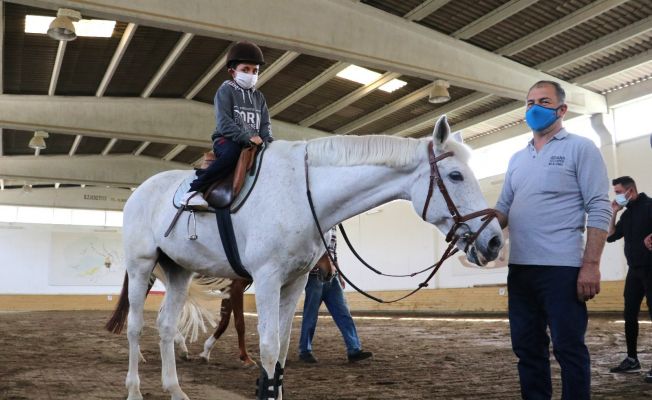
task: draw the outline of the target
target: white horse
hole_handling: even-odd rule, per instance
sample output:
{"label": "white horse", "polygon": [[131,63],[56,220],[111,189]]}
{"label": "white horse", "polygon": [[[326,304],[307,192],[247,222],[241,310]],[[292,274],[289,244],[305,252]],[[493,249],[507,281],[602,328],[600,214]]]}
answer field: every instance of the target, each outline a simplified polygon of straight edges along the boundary
{"label": "white horse", "polygon": [[[426,202],[430,182],[429,139],[423,140],[382,136],[316,138],[307,142],[276,141],[268,149],[257,185],[242,208],[232,218],[242,262],[255,281],[261,370],[258,399],[282,398],[282,368],[286,363],[292,321],[298,300],[304,289],[309,271],[324,252],[320,235],[325,235],[332,226],[379,205],[398,199],[410,200],[420,216]],[[158,319],[162,365],[162,384],[173,400],[189,399],[179,386],[176,370],[174,346],[178,317],[186,299],[187,289],[193,272],[208,276],[238,278],[229,264],[221,245],[215,218],[212,214],[199,215],[197,221],[198,241],[186,240],[185,224],[178,224],[167,239],[164,233],[176,211],[171,205],[173,195],[180,182],[189,176],[187,171],[167,171],[151,177],[134,192],[125,205],[123,235],[127,273],[123,293],[128,290],[128,316],[129,366],[126,381],[128,400],[142,399],[138,372],[139,338],[143,325],[143,311],[148,279],[158,260],[168,276],[167,292]],[[438,162],[439,171],[452,200],[462,214],[467,214],[487,207],[477,182],[467,164],[470,150],[460,143],[447,140],[451,129],[443,116],[436,124],[432,140],[435,154],[451,151],[455,154]],[[479,235],[467,252],[469,260],[482,265],[495,259],[502,245],[501,229],[496,221],[492,221]],[[446,233],[453,224],[451,213],[436,186],[424,219]],[[307,155],[310,183],[317,216],[325,232],[318,233],[307,201],[304,159]],[[477,232],[482,224],[479,218],[466,222],[467,229]],[[466,247],[463,238],[456,244],[461,250]]]}

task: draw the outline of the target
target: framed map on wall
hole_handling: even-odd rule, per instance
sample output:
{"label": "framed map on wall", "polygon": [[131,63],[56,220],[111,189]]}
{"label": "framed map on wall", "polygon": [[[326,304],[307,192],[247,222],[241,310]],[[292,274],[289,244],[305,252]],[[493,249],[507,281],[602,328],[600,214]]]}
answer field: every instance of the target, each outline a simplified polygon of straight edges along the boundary
{"label": "framed map on wall", "polygon": [[113,231],[99,232],[56,232],[52,232],[50,252],[49,285],[117,286],[122,285],[125,271],[121,234]]}

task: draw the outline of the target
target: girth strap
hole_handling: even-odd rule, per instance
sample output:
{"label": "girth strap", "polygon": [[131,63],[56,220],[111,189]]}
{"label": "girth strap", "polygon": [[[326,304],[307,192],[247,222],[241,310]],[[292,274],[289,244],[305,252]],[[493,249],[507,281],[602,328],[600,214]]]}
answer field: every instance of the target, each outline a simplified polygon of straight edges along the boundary
{"label": "girth strap", "polygon": [[250,280],[253,278],[246,270],[241,261],[235,236],[231,218],[231,214],[229,208],[228,208],[217,209],[215,213],[221,242],[228,260],[231,266],[236,273],[242,277]]}

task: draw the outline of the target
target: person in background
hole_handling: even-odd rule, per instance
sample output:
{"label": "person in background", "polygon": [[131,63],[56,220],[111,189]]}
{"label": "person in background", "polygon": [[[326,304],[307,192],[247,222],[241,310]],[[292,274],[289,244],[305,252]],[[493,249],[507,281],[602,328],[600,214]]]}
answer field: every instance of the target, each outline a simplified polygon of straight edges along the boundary
{"label": "person in background", "polygon": [[[638,318],[643,297],[646,297],[649,313],[652,320],[652,251],[652,200],[644,193],[638,193],[635,181],[628,175],[611,180],[616,198],[611,204],[613,215],[611,219],[607,241],[611,243],[624,237],[624,251],[629,269],[625,280],[624,295],[624,306],[625,334],[627,350],[627,357],[617,366],[610,369],[611,373],[628,373],[640,371],[641,367],[638,357],[637,348],[637,341],[639,330]],[[646,382],[652,383],[652,368],[645,377]],[[616,220],[618,213],[626,207],[617,223]]]}
{"label": "person in background", "polygon": [[[349,362],[357,362],[372,357],[372,352],[362,350],[356,327],[343,294],[344,282],[329,258],[326,252],[310,272],[306,286],[300,339],[299,344],[300,360],[309,363],[318,363],[312,352],[312,343],[317,323],[319,310],[322,302],[326,304],[328,310],[341,333],[345,343]],[[331,229],[331,240],[328,250],[337,264],[336,241],[336,228]],[[327,263],[331,270],[330,279],[323,281],[320,276],[319,263]]]}

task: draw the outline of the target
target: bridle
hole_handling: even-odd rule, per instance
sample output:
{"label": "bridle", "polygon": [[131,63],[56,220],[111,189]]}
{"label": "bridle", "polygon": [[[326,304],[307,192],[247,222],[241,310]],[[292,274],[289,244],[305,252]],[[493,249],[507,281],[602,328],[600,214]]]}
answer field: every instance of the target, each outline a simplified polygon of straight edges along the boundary
{"label": "bridle", "polygon": [[[428,143],[428,149],[430,169],[430,180],[428,192],[422,213],[422,219],[427,222],[426,217],[427,210],[432,196],[435,182],[446,203],[454,222],[446,236],[446,242],[455,244],[460,238],[464,238],[466,241],[465,253],[475,241],[479,235],[496,216],[495,210],[489,208],[464,215],[461,215],[451,198],[447,189],[441,177],[437,163],[446,158],[454,155],[453,151],[445,152],[436,157],[433,147],[433,142]],[[472,232],[466,223],[469,220],[482,217],[483,224],[477,232]],[[461,237],[457,234],[457,230],[463,226],[469,230]]]}
{"label": "bridle", "polygon": [[[465,253],[483,231],[496,216],[495,210],[489,208],[464,215],[460,213],[452,200],[439,171],[437,163],[445,158],[453,156],[454,152],[450,151],[436,156],[434,150],[433,143],[429,141],[428,148],[430,171],[430,178],[427,196],[421,216],[424,221],[428,222],[426,218],[427,210],[434,191],[434,185],[436,184],[446,203],[453,220],[453,224],[446,236],[446,241],[449,245],[438,262],[430,267],[416,273],[404,275],[389,275],[381,272],[372,267],[359,256],[350,243],[342,225],[339,223],[339,228],[342,232],[347,244],[351,249],[353,253],[364,265],[380,275],[398,277],[408,277],[433,269],[425,281],[419,284],[417,288],[403,296],[389,301],[378,298],[357,287],[342,272],[330,252],[323,236],[321,227],[318,220],[311,195],[308,170],[308,151],[306,146],[304,159],[307,196],[314,221],[329,258],[341,276],[350,286],[363,295],[379,303],[393,303],[409,297],[424,287],[428,287],[428,282],[432,279],[445,260],[449,258],[459,251],[455,244],[462,239],[466,240]],[[483,223],[477,232],[472,232],[466,222],[482,216]],[[466,227],[467,231],[461,236],[456,232],[462,227]]]}

